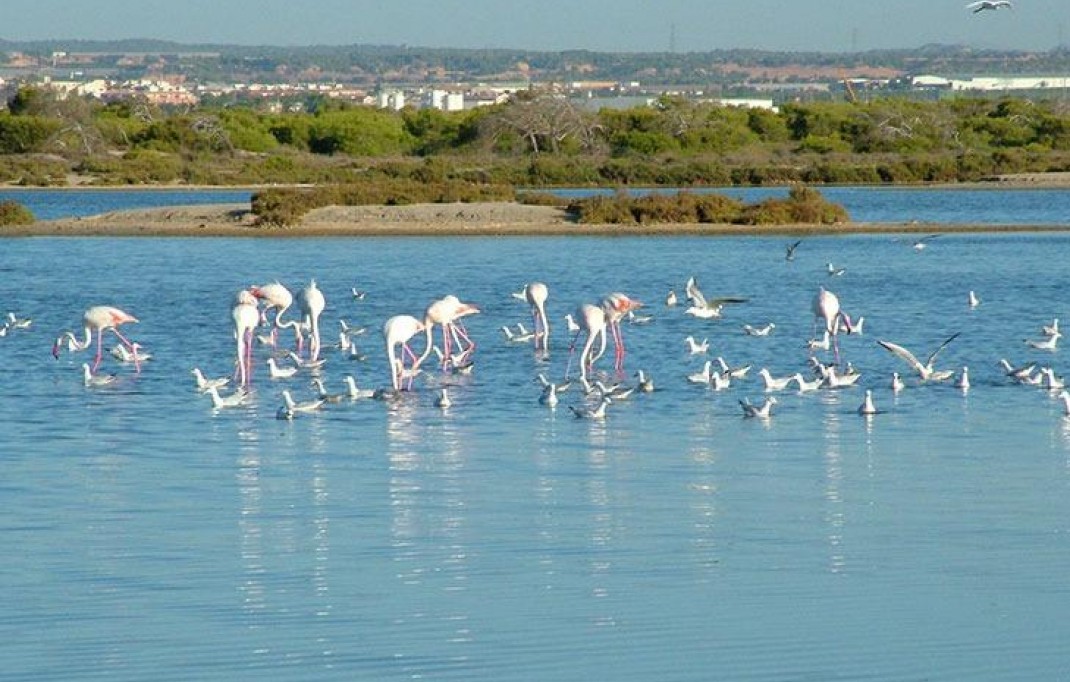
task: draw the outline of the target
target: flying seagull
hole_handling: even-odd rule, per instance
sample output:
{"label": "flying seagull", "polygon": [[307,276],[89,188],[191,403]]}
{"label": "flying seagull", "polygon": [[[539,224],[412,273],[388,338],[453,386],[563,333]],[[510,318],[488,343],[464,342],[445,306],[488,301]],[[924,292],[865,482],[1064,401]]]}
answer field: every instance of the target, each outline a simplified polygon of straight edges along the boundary
{"label": "flying seagull", "polygon": [[787,245],[786,249],[785,260],[790,262],[794,260],[795,256],[795,252],[801,243],[802,240],[799,240]]}
{"label": "flying seagull", "polygon": [[951,378],[955,372],[948,370],[934,370],[933,365],[936,356],[950,343],[958,337],[960,333],[955,333],[942,342],[928,357],[924,365],[912,354],[901,346],[887,341],[879,340],[878,344],[902,359],[918,373],[922,381],[943,381]]}
{"label": "flying seagull", "polygon": [[997,10],[1003,8],[1014,9],[1011,0],[978,0],[978,1],[967,4],[966,8],[971,10],[975,14],[987,10]]}

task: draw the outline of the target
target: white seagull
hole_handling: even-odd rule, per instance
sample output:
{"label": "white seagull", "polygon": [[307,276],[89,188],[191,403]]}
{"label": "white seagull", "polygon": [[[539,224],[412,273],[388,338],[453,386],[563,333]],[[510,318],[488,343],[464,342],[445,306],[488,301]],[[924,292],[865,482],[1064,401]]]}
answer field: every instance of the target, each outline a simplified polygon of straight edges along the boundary
{"label": "white seagull", "polygon": [[981,301],[973,290],[970,290],[968,294],[968,304],[970,309],[975,309],[980,305]]}
{"label": "white seagull", "polygon": [[373,398],[376,393],[374,389],[369,389],[359,388],[355,379],[352,375],[348,375],[344,378],[347,388],[347,397],[351,400],[366,399]]}
{"label": "white seagull", "polygon": [[434,406],[445,410],[452,406],[452,401],[449,396],[448,389],[446,388],[442,388],[434,401]]}
{"label": "white seagull", "polygon": [[94,375],[88,363],[83,363],[83,382],[86,387],[91,388],[96,388],[114,384],[117,380],[117,376],[113,374],[106,374]]}
{"label": "white seagull", "polygon": [[584,419],[591,419],[600,420],[605,418],[607,406],[612,402],[610,398],[606,397],[602,397],[601,401],[597,406],[592,408],[586,407],[577,407],[570,405],[569,408],[577,418]]}
{"label": "white seagull", "polygon": [[235,392],[225,396],[220,395],[217,387],[213,386],[209,386],[205,392],[211,399],[214,409],[221,409],[240,406],[246,402],[249,394],[242,388],[237,389]]}
{"label": "white seagull", "polygon": [[223,377],[208,379],[199,368],[195,367],[190,371],[194,377],[197,389],[201,392],[207,392],[209,388],[214,387],[218,389],[227,385],[230,380],[228,377]]}
{"label": "white seagull", "polygon": [[285,379],[293,377],[299,371],[299,367],[279,367],[274,358],[268,358],[267,362],[269,369],[269,376],[273,379]]}
{"label": "white seagull", "polygon": [[1013,9],[1012,1],[1008,0],[977,0],[979,1],[969,3],[965,7],[970,10],[975,14],[987,10],[998,10],[1002,8]]}
{"label": "white seagull", "polygon": [[745,365],[733,368],[729,366],[723,357],[719,356],[716,359],[721,368],[722,372],[730,376],[731,378],[740,379],[744,378],[751,368],[751,365]]}
{"label": "white seagull", "polygon": [[540,404],[544,405],[552,409],[556,407],[559,401],[557,394],[557,386],[551,383],[545,389],[542,393],[539,399]]}
{"label": "white seagull", "polygon": [[753,418],[766,419],[770,418],[772,405],[776,404],[776,397],[768,397],[761,406],[755,406],[745,399],[739,401],[743,411],[744,418]]}
{"label": "white seagull", "polygon": [[643,393],[649,393],[654,391],[655,387],[653,379],[645,374],[644,370],[640,369],[636,372],[637,384],[637,389]]}
{"label": "white seagull", "polygon": [[801,393],[809,392],[819,389],[824,382],[824,378],[820,377],[809,381],[806,380],[801,373],[796,373],[793,377],[798,387],[798,391]]}
{"label": "white seagull", "polygon": [[1038,340],[1026,339],[1024,342],[1032,348],[1039,350],[1053,351],[1057,350],[1057,344],[1062,335],[1059,331],[1042,340]]}
{"label": "white seagull", "polygon": [[750,336],[764,337],[770,335],[775,328],[775,323],[771,322],[762,327],[756,328],[748,324],[744,324],[742,328],[745,333]]}
{"label": "white seagull", "polygon": [[1070,394],[1065,389],[1059,393],[1058,397],[1062,400],[1064,408],[1064,415],[1070,418]]}
{"label": "white seagull", "polygon": [[891,389],[894,393],[898,393],[905,388],[905,384],[901,378],[898,372],[893,372],[892,376],[891,385]]}
{"label": "white seagull", "polygon": [[299,403],[294,400],[289,390],[283,390],[282,395],[285,407],[289,410],[295,413],[302,412],[309,412],[318,410],[324,405],[325,400],[321,398],[317,398],[309,401],[304,401]]}
{"label": "white seagull", "polygon": [[865,416],[873,415],[879,413],[874,403],[872,396],[872,390],[866,389],[864,400],[858,409],[858,414]]}
{"label": "white seagull", "polygon": [[701,343],[697,342],[693,336],[687,336],[684,340],[688,347],[689,353],[693,355],[704,354],[708,353],[709,346],[708,339],[704,338]]}
{"label": "white seagull", "polygon": [[707,360],[704,364],[703,368],[701,371],[688,375],[687,379],[690,383],[697,384],[709,384],[711,380],[711,371],[712,361]]}
{"label": "white seagull", "polygon": [[954,370],[934,370],[933,365],[936,356],[949,344],[960,335],[960,331],[945,339],[928,357],[925,364],[921,363],[910,351],[894,343],[881,340],[876,341],[879,345],[899,357],[918,373],[922,381],[944,381],[950,379],[954,374]]}
{"label": "white seagull", "polygon": [[965,392],[969,390],[971,385],[969,378],[968,366],[963,366],[960,374],[955,386]]}
{"label": "white seagull", "polygon": [[730,303],[744,303],[747,299],[732,297],[723,297],[715,299],[707,299],[698,287],[694,277],[689,277],[685,290],[688,299],[691,304],[685,311],[686,314],[702,319],[721,318],[723,306]]}
{"label": "white seagull", "polygon": [[770,373],[768,369],[763,367],[759,370],[759,374],[763,380],[766,392],[781,391],[789,387],[792,381],[794,381],[794,375],[780,378],[774,378]]}

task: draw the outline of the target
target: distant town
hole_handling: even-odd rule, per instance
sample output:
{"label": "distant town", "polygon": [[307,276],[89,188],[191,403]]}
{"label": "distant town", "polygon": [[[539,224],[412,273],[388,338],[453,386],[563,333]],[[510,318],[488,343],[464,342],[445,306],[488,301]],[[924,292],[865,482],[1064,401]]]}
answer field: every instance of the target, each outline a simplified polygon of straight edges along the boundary
{"label": "distant town", "polygon": [[732,50],[703,53],[597,53],[581,51],[555,53],[370,46],[298,48],[180,45],[156,41],[0,43],[0,91],[5,102],[20,86],[31,85],[66,96],[89,97],[106,102],[133,99],[168,107],[245,104],[271,111],[302,111],[325,99],[398,110],[409,107],[456,111],[500,103],[516,91],[534,88],[555,91],[593,109],[607,107],[628,108],[666,96],[766,108],[793,101],[854,100],[884,96],[936,99],[957,94],[1065,98],[1070,84],[1070,51],[1063,49],[1037,53],[980,51],[956,46],[930,46],[916,50],[884,51],[851,54],[789,53]]}

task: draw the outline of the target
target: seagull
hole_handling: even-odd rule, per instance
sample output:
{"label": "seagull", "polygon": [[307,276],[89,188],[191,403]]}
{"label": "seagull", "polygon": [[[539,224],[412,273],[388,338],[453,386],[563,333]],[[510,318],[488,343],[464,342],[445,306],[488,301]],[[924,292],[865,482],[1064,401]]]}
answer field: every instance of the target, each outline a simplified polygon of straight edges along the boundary
{"label": "seagull", "polygon": [[828,351],[831,346],[831,340],[829,331],[826,329],[823,334],[822,340],[810,339],[807,343],[807,349],[812,352],[819,350]]}
{"label": "seagull", "polygon": [[1045,377],[1045,386],[1050,390],[1060,390],[1065,388],[1065,381],[1060,377],[1056,376],[1053,369],[1049,367],[1045,367],[1040,370],[1040,373]]}
{"label": "seagull", "polygon": [[299,367],[282,367],[278,366],[274,358],[268,358],[267,362],[269,369],[269,376],[273,379],[285,379],[293,377],[299,371]]}
{"label": "seagull", "polygon": [[879,345],[902,359],[918,373],[922,381],[944,381],[951,378],[955,372],[951,370],[934,370],[933,363],[937,355],[949,344],[959,336],[961,332],[957,332],[945,340],[929,355],[925,364],[921,363],[913,354],[901,346],[887,341],[877,340]]}
{"label": "seagull", "polygon": [[1010,377],[1022,383],[1029,378],[1036,366],[1034,363],[1017,367],[1014,367],[1008,360],[1000,358],[1000,362],[1006,376]]}
{"label": "seagull", "polygon": [[328,403],[339,403],[344,399],[348,398],[348,393],[336,393],[332,394],[327,392],[322,380],[318,377],[313,379],[312,384],[317,391],[318,397]]}
{"label": "seagull", "polygon": [[685,291],[691,305],[686,309],[685,313],[701,319],[721,318],[723,306],[730,303],[743,303],[748,299],[732,297],[725,297],[714,299],[707,299],[698,287],[694,277],[690,277],[686,285]]}
{"label": "seagull", "polygon": [[940,236],[939,234],[930,234],[919,239],[913,242],[912,247],[915,251],[920,251],[924,250],[927,246],[928,242]]}
{"label": "seagull", "polygon": [[731,384],[731,378],[729,374],[722,372],[715,372],[711,374],[710,381],[710,386],[715,391],[727,390]]}
{"label": "seagull", "polygon": [[644,393],[650,393],[654,391],[655,387],[653,379],[645,374],[644,370],[640,369],[635,374],[637,381],[637,391]]}
{"label": "seagull", "polygon": [[878,411],[873,401],[872,394],[872,390],[866,389],[864,400],[857,410],[859,415],[866,416],[877,414]]}
{"label": "seagull", "polygon": [[351,400],[374,398],[376,391],[373,389],[366,389],[358,388],[355,378],[351,375],[347,375],[344,379],[347,387],[347,397]]}
{"label": "seagull", "polygon": [[83,363],[83,382],[86,387],[91,388],[96,388],[114,384],[117,380],[117,376],[113,374],[108,374],[94,375],[88,363]]}
{"label": "seagull", "polygon": [[452,406],[452,402],[449,396],[447,388],[442,388],[434,401],[434,406],[444,410]]}
{"label": "seagull", "polygon": [[637,325],[643,325],[648,324],[654,320],[653,315],[637,315],[634,310],[629,310],[627,314],[627,319],[630,324]]}
{"label": "seagull", "polygon": [[303,412],[309,412],[318,410],[324,405],[325,400],[321,398],[317,398],[313,400],[297,403],[293,398],[289,390],[283,389],[282,394],[285,407],[294,413]]}
{"label": "seagull", "polygon": [[690,354],[694,355],[705,354],[708,352],[709,346],[708,339],[704,338],[702,342],[698,343],[693,336],[687,336],[684,340],[688,347]]}
{"label": "seagull", "polygon": [[831,389],[848,388],[854,386],[861,377],[860,373],[848,370],[848,372],[843,374],[839,374],[834,366],[829,368],[824,378],[825,386]]}
{"label": "seagull", "polygon": [[762,378],[767,392],[782,391],[788,387],[794,379],[794,375],[792,376],[777,378],[772,377],[768,369],[763,367],[759,370],[759,374]]}
{"label": "seagull", "polygon": [[220,395],[218,389],[214,386],[210,386],[205,392],[211,399],[214,409],[221,409],[240,406],[245,403],[249,395],[244,389],[240,388],[233,393],[223,396]]}
{"label": "seagull", "polygon": [[813,391],[819,389],[824,382],[824,378],[820,377],[816,379],[808,381],[803,377],[801,373],[797,373],[792,376],[798,387],[798,392],[803,393]]}
{"label": "seagull", "polygon": [[676,292],[674,290],[670,290],[667,295],[665,301],[666,307],[673,307],[677,305],[678,301]]}
{"label": "seagull", "polygon": [[364,300],[367,292],[362,290],[359,290],[354,287],[351,289],[351,293],[354,300]]}
{"label": "seagull", "polygon": [[223,377],[207,379],[199,368],[194,367],[191,371],[195,379],[197,389],[201,392],[206,392],[209,388],[214,387],[218,389],[227,385],[230,380],[228,377]]}
{"label": "seagull", "polygon": [[288,355],[297,368],[314,369],[320,368],[326,364],[326,359],[323,358],[304,360],[294,352],[290,351]]}
{"label": "seagull", "polygon": [[987,10],[997,10],[1003,8],[1014,9],[1011,0],[977,0],[979,1],[969,3],[965,7],[970,10],[975,14]]}
{"label": "seagull", "polygon": [[751,368],[751,365],[746,365],[733,368],[729,366],[723,357],[719,356],[716,359],[721,368],[722,373],[729,375],[731,378],[740,379],[744,378]]}
{"label": "seagull", "polygon": [[844,275],[846,272],[846,268],[838,268],[834,266],[830,261],[827,265],[827,273],[830,277],[834,276],[836,277]]}
{"label": "seagull", "polygon": [[606,385],[600,381],[595,381],[595,385],[603,397],[611,398],[614,402],[628,399],[635,391],[637,387],[624,387],[618,384],[611,387]]}
{"label": "seagull", "polygon": [[1059,398],[1063,401],[1064,411],[1064,416],[1070,417],[1070,394],[1065,389],[1058,394],[1058,398]]}
{"label": "seagull", "polygon": [[610,398],[603,396],[599,404],[595,408],[583,407],[577,407],[570,405],[569,408],[578,419],[591,419],[600,420],[605,418],[607,406],[613,401]]}
{"label": "seagull", "polygon": [[33,321],[32,318],[18,318],[14,312],[8,312],[6,326],[14,330],[27,329],[31,326]]}
{"label": "seagull", "polygon": [[963,367],[958,379],[955,384],[955,386],[963,391],[968,391],[971,385],[969,380],[968,367],[964,366]]}
{"label": "seagull", "polygon": [[891,385],[891,389],[894,393],[898,393],[904,389],[905,385],[898,372],[893,372],[892,376]]}
{"label": "seagull", "polygon": [[1042,331],[1044,335],[1051,336],[1060,335],[1059,322],[1058,318],[1054,318],[1051,325],[1046,325],[1042,326]]}
{"label": "seagull", "polygon": [[580,331],[580,327],[575,321],[572,314],[567,314],[565,318],[567,325],[568,330],[570,334],[575,334]]}
{"label": "seagull", "polygon": [[785,260],[789,262],[793,261],[795,257],[795,252],[798,247],[801,244],[802,240],[798,240],[786,246]]}
{"label": "seagull", "polygon": [[703,369],[699,372],[688,375],[687,379],[690,383],[697,384],[709,384],[711,380],[711,371],[712,361],[707,360],[704,364]]}
{"label": "seagull", "polygon": [[545,391],[552,385],[553,385],[558,393],[564,393],[571,387],[572,381],[566,381],[556,384],[554,384],[548,380],[544,373],[538,373],[537,379]]}
{"label": "seagull", "polygon": [[1060,332],[1056,331],[1056,333],[1049,336],[1046,339],[1040,340],[1025,339],[1025,343],[1032,348],[1039,350],[1053,351],[1057,350],[1057,344],[1062,335]]}
{"label": "seagull", "polygon": [[970,290],[968,294],[968,304],[970,309],[974,309],[978,307],[981,302],[973,290]]}
{"label": "seagull", "polygon": [[342,318],[339,322],[342,333],[349,337],[363,335],[368,331],[366,326],[350,326],[347,321]]}
{"label": "seagull", "polygon": [[139,343],[135,342],[131,345],[131,349],[127,349],[124,345],[117,345],[111,349],[111,355],[123,363],[138,363],[145,362],[151,359],[152,355],[148,353],[141,352],[141,347]]}
{"label": "seagull", "polygon": [[540,404],[542,404],[552,409],[556,407],[559,401],[557,393],[558,393],[556,385],[551,383],[546,388],[541,395],[539,399]]}
{"label": "seagull", "polygon": [[744,418],[755,418],[766,419],[770,418],[772,405],[776,404],[776,397],[768,397],[761,406],[755,406],[745,399],[739,401],[743,411]]}
{"label": "seagull", "polygon": [[745,333],[750,336],[764,337],[770,335],[775,328],[775,323],[771,322],[761,328],[756,328],[748,324],[744,324],[742,328]]}
{"label": "seagull", "polygon": [[841,332],[849,334],[862,335],[865,320],[865,316],[859,316],[856,320],[849,317],[841,316],[837,323],[837,333]]}

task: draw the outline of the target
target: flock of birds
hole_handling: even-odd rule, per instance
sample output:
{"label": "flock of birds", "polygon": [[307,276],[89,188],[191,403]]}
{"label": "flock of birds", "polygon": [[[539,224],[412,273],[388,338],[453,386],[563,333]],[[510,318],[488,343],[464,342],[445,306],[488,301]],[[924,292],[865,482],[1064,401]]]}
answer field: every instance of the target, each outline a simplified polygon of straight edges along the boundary
{"label": "flock of birds", "polygon": [[[319,322],[327,301],[314,280],[295,294],[278,281],[237,291],[231,310],[235,358],[233,375],[208,378],[197,366],[191,369],[196,389],[207,396],[215,410],[239,406],[250,401],[255,346],[263,346],[270,380],[284,383],[307,376],[316,392],[308,399],[296,399],[289,388],[281,390],[277,418],[288,419],[339,402],[369,399],[396,400],[414,392],[414,381],[432,364],[443,377],[470,373],[475,369],[477,345],[463,323],[466,317],[482,313],[480,307],[451,295],[432,301],[420,315],[393,315],[381,327],[382,340],[390,376],[389,389],[361,388],[352,374],[344,377],[345,391],[328,393],[321,373],[326,363]],[[656,391],[650,372],[641,369],[630,375],[624,371],[626,352],[623,325],[646,325],[655,316],[643,313],[644,304],[623,292],[612,292],[597,302],[583,304],[564,318],[569,330],[568,361],[562,381],[552,381],[539,372],[538,403],[554,410],[568,390],[582,397],[568,407],[577,418],[604,420],[615,402]],[[800,393],[857,387],[862,373],[841,357],[840,336],[863,334],[864,317],[848,315],[836,294],[821,285],[809,306],[813,318],[812,337],[806,342],[808,369],[777,377],[766,366],[756,370],[765,398],[757,404],[746,398],[738,400],[743,418],[771,419],[777,402],[775,394],[794,388]],[[58,358],[62,351],[82,352],[95,346],[95,358],[82,366],[83,382],[88,389],[114,385],[118,376],[100,372],[106,332],[119,340],[109,354],[138,373],[153,356],[119,330],[139,319],[115,306],[93,306],[83,313],[81,334],[66,330],[56,338],[51,352]],[[511,295],[531,308],[532,329],[520,323],[500,327],[504,343],[532,347],[538,360],[549,358],[551,326],[547,311],[550,289],[544,282],[531,282]],[[951,334],[922,359],[898,343],[882,339],[875,341],[916,375],[918,385],[949,382],[965,392],[971,387],[968,366],[957,370],[935,365],[939,354],[961,335]],[[685,374],[687,384],[722,392],[745,381],[751,365],[731,366],[723,356],[705,360],[710,351],[710,340],[690,335],[681,340],[687,356],[703,358],[702,370]],[[683,308],[683,314],[699,320],[723,319],[727,306],[748,302],[740,297],[707,298],[693,276],[684,285],[682,298],[670,289],[664,301],[665,309]],[[1005,359],[1000,361],[1008,381],[1042,387],[1062,400],[1065,413],[1070,417],[1070,394],[1053,369],[1033,363],[1017,367]],[[328,345],[354,360],[366,359],[354,340],[369,331],[340,320],[337,341]],[[1055,351],[1062,336],[1057,319],[1042,328],[1040,337],[1024,341],[1035,351]],[[446,410],[453,404],[448,381],[438,381],[433,405]],[[868,417],[879,413],[872,388],[867,388],[856,412]],[[758,326],[746,324],[739,327],[746,336],[765,337],[776,332],[775,322]],[[9,312],[0,334],[29,327],[32,321]],[[612,372],[597,370],[611,339],[613,346]],[[904,390],[906,382],[894,371],[886,384],[894,394]],[[921,252],[938,234],[914,240],[913,248]],[[793,261],[801,241],[788,244],[784,260]],[[964,301],[972,311],[982,303],[972,290]],[[828,278],[840,277],[845,270],[827,263]],[[353,301],[362,301],[366,293],[352,290]],[[293,349],[281,337],[293,334]],[[297,316],[286,316],[296,306]],[[413,347],[423,337],[419,352]],[[819,357],[831,353],[830,362]]]}

